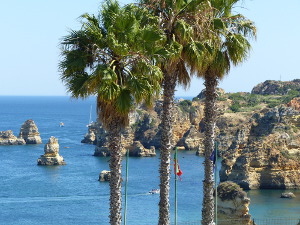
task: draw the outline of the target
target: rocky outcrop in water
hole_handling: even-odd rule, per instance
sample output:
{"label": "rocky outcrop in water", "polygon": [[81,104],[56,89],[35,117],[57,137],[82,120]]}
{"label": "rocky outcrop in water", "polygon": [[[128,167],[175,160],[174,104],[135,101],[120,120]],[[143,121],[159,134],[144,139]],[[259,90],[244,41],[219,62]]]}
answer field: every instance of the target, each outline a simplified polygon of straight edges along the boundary
{"label": "rocky outcrop in water", "polygon": [[129,152],[129,156],[142,157],[149,157],[156,156],[155,147],[153,146],[149,148],[151,149],[147,149],[138,141],[134,141],[132,147]]}
{"label": "rocky outcrop in water", "polygon": [[247,196],[246,192],[245,192],[236,184],[232,182],[224,182],[219,184],[217,188],[217,198],[218,224],[223,225],[221,224],[242,225],[248,225],[252,224],[251,221],[251,216],[249,213],[249,208],[250,200]]}
{"label": "rocky outcrop in water", "polygon": [[300,119],[300,112],[288,107],[283,106],[270,109],[265,109],[255,114],[243,124],[237,127],[233,140],[227,150],[223,155],[222,167],[220,173],[220,181],[232,181],[238,184],[245,189],[271,188],[276,189],[283,189],[300,188],[300,129],[299,125]]}
{"label": "rocky outcrop in water", "polygon": [[292,81],[282,81],[268,80],[255,86],[252,90],[251,92],[252,94],[269,95],[285,95],[289,93],[289,91],[293,90],[300,91],[300,79],[296,79]]}
{"label": "rocky outcrop in water", "polygon": [[6,130],[8,131],[0,131],[0,145],[24,145],[27,143],[21,138],[17,138],[13,133],[11,130]]}
{"label": "rocky outcrop in water", "polygon": [[99,175],[99,179],[98,180],[102,182],[106,181],[110,181],[111,176],[111,172],[106,170],[103,170]]}
{"label": "rocky outcrop in water", "polygon": [[296,197],[294,193],[290,192],[284,192],[286,193],[282,193],[280,197],[281,198],[295,198]]}
{"label": "rocky outcrop in water", "polygon": [[58,139],[54,138],[56,137],[51,136],[47,144],[45,145],[44,150],[44,155],[40,155],[42,156],[37,160],[38,165],[66,165],[66,164],[62,156],[59,155],[59,146]]}
{"label": "rocky outcrop in water", "polygon": [[30,120],[25,121],[23,125],[21,127],[20,131],[19,138],[23,138],[25,140],[26,144],[41,144],[42,142],[40,135],[40,134],[38,131],[38,129],[34,121],[30,119]]}
{"label": "rocky outcrop in water", "polygon": [[[127,149],[135,149],[134,145],[135,141],[139,141],[139,146],[147,150],[148,153],[137,154],[137,156],[147,156],[155,154],[153,149],[160,149],[161,125],[161,113],[162,101],[158,99],[153,108],[148,108],[141,104],[135,111],[130,114],[130,127],[125,130],[122,134],[122,152],[124,155]],[[173,114],[174,118],[174,127],[173,131],[174,137],[173,144],[188,150],[197,150],[201,144],[201,135],[198,131],[200,122],[203,117],[203,105],[199,102],[191,102],[190,100],[187,106],[179,103],[175,106]],[[107,134],[99,122],[95,127],[98,129],[89,129],[89,134],[93,132],[96,136],[96,145],[94,155],[97,156],[109,156],[109,153],[107,139],[108,139]],[[90,138],[85,139],[84,143],[91,143]]]}
{"label": "rocky outcrop in water", "polygon": [[81,143],[93,144],[96,145],[97,143],[97,139],[96,134],[100,132],[98,132],[99,127],[98,129],[98,123],[94,122],[92,124],[88,126],[88,131],[85,135],[83,141],[82,139]]}

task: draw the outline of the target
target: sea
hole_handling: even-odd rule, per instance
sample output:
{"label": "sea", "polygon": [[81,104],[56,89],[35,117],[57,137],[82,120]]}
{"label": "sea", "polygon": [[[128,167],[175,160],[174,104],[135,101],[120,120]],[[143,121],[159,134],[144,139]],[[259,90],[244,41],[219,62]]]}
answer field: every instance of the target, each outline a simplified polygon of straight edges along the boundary
{"label": "sea", "polygon": [[[0,96],[0,131],[12,130],[17,137],[22,124],[29,119],[33,119],[38,127],[43,143],[38,145],[6,146],[0,146],[0,225],[62,225],[109,224],[109,183],[97,181],[102,170],[109,170],[109,158],[93,156],[95,146],[80,143],[86,133],[90,115],[90,111],[92,107],[92,119],[96,121],[95,98],[90,98],[83,100],[78,100],[67,97],[42,97]],[[128,161],[128,185],[126,225],[157,225],[159,194],[148,194],[150,190],[159,188],[159,150],[156,157],[144,158],[130,157]],[[183,172],[182,179],[177,181],[177,202],[178,206],[177,215],[178,224],[200,224],[201,217],[203,190],[202,183],[204,175],[203,158],[195,155],[193,151],[179,151],[179,164]],[[269,218],[300,218],[300,190],[292,190],[297,197],[293,199],[283,199],[279,196],[285,190],[252,190],[247,192],[251,200],[250,207],[250,213],[254,219]],[[37,166],[37,160],[44,152],[44,146],[52,135],[58,139],[60,146],[60,153],[66,162],[65,166]],[[170,191],[170,202],[171,220],[174,224],[175,177],[172,172]],[[122,175],[125,182],[125,157],[123,163]],[[59,126],[60,122],[64,123],[64,127]],[[220,168],[220,160],[218,160],[218,168]]]}

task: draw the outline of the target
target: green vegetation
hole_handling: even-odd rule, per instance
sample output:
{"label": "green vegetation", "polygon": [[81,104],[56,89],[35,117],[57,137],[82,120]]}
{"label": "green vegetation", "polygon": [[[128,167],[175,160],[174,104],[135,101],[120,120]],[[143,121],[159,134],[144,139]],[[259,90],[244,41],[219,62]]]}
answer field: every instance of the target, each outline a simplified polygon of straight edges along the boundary
{"label": "green vegetation", "polygon": [[191,113],[195,112],[196,110],[197,109],[193,106],[192,105],[192,101],[188,100],[183,100],[185,101],[181,101],[179,104],[179,108],[180,108],[182,112]]}
{"label": "green vegetation", "polygon": [[237,184],[230,181],[226,181],[228,182],[222,182],[217,188],[217,194],[219,198],[223,201],[228,200],[232,200],[236,198],[236,197],[240,197],[241,198],[246,197],[246,192]]}
{"label": "green vegetation", "polygon": [[228,99],[232,100],[232,105],[228,108],[233,112],[245,112],[254,111],[261,108],[265,106],[269,108],[272,108],[278,106],[282,104],[286,104],[296,97],[300,97],[300,92],[296,90],[290,90],[287,95],[279,96],[281,95],[262,95],[246,93],[241,92],[235,93],[231,93],[227,94],[221,98],[218,99],[218,101],[224,101]]}
{"label": "green vegetation", "polygon": [[300,153],[292,154],[291,154],[287,151],[286,150],[282,150],[281,153],[283,157],[289,159],[297,161],[300,160]]}

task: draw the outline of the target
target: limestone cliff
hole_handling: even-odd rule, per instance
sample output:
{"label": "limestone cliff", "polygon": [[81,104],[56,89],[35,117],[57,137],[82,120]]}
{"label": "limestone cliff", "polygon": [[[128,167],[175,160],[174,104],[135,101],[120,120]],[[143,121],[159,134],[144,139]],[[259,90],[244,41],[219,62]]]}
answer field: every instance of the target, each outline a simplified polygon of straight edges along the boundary
{"label": "limestone cliff", "polygon": [[[161,119],[161,112],[162,100],[157,100],[153,108],[149,108],[143,105],[138,106],[136,110],[130,114],[130,125],[122,134],[122,152],[124,155],[127,149],[131,149],[132,155],[141,156],[146,156],[155,155],[154,149],[159,149],[160,145],[160,139],[161,131],[160,127]],[[198,130],[200,121],[203,117],[203,105],[199,102],[191,102],[190,105],[194,110],[184,109],[179,107],[178,104],[175,105],[173,114],[174,118],[174,127],[173,131],[174,137],[173,144],[175,145],[184,147],[188,150],[197,150],[201,144],[201,136]],[[107,134],[99,122],[94,128],[89,128],[89,133],[87,134],[82,142],[87,143],[93,143],[92,139],[87,137],[93,132],[96,136],[96,145],[94,155],[97,156],[109,156],[110,154],[108,149]],[[132,153],[141,151],[145,153]],[[137,151],[132,150],[133,149],[141,149]],[[140,142],[137,146],[136,141]]]}
{"label": "limestone cliff", "polygon": [[282,106],[271,109],[265,109],[255,114],[239,126],[236,126],[236,130],[234,135],[232,135],[232,142],[227,150],[223,155],[222,167],[220,173],[220,181],[230,180],[238,184],[245,189],[270,188],[279,188],[283,189],[294,188],[300,188],[300,131],[299,133],[300,112],[291,108],[285,106]]}
{"label": "limestone cliff", "polygon": [[40,134],[38,131],[38,129],[34,121],[30,119],[30,120],[25,121],[23,125],[21,127],[19,135],[19,138],[23,138],[25,140],[26,144],[41,144],[42,142],[40,135]]}
{"label": "limestone cliff", "polygon": [[27,143],[21,138],[17,138],[13,133],[11,130],[6,130],[8,131],[0,131],[0,145],[24,145]]}

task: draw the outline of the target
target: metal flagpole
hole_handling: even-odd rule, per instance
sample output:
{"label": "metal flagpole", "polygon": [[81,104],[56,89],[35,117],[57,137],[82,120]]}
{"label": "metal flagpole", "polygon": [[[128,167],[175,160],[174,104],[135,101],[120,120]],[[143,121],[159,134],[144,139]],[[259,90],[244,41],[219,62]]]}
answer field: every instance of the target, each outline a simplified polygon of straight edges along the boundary
{"label": "metal flagpole", "polygon": [[129,151],[127,148],[126,157],[126,171],[125,186],[125,195],[124,210],[124,225],[126,225],[127,215],[127,194],[128,178],[128,161],[129,155]]}
{"label": "metal flagpole", "polygon": [[215,163],[215,223],[216,225],[218,224],[217,221],[217,174],[218,170],[217,157],[218,146],[218,142],[215,142],[215,158],[216,156],[215,160],[216,158]]}
{"label": "metal flagpole", "polygon": [[177,152],[178,150],[176,146],[175,149],[175,225],[177,225],[177,171],[178,165],[177,165],[178,163],[177,156]]}

